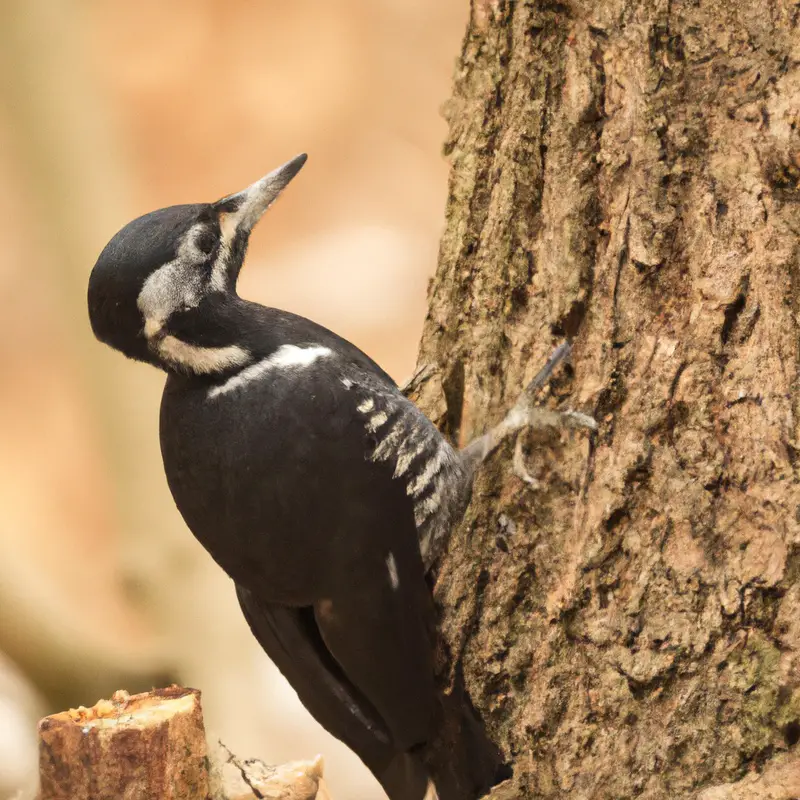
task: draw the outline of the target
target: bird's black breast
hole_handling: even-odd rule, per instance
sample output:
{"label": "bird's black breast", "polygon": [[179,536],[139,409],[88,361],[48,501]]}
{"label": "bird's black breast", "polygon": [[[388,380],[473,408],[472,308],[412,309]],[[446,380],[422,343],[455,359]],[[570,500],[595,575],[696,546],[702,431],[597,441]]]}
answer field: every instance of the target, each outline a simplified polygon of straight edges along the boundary
{"label": "bird's black breast", "polygon": [[369,460],[371,442],[356,408],[357,399],[338,373],[334,359],[306,369],[277,369],[216,392],[206,383],[170,375],[165,388],[161,412],[161,447],[168,482],[177,506],[194,535],[236,582],[275,602],[307,605],[336,591],[335,581],[360,580],[372,575],[387,581],[386,558],[390,551],[404,572],[422,574],[413,505],[402,482],[392,478],[392,464]]}

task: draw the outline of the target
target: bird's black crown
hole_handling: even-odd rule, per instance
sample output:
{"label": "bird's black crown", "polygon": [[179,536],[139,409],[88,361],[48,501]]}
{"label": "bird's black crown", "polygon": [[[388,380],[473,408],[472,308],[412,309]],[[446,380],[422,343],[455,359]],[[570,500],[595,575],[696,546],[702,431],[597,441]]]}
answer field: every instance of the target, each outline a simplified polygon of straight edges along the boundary
{"label": "bird's black crown", "polygon": [[176,258],[180,242],[195,223],[211,209],[209,205],[194,204],[173,206],[148,213],[127,224],[110,240],[101,253],[91,273],[88,288],[88,303],[91,326],[96,337],[101,341],[133,358],[148,361],[154,360],[144,333],[144,321],[136,302],[145,282],[153,272]]}
{"label": "bird's black crown", "polygon": [[226,298],[235,297],[235,289],[252,227],[304,164],[307,156],[298,156],[244,190],[213,203],[177,205],[143,215],[122,228],[103,249],[91,273],[88,290],[88,306],[92,329],[98,339],[134,359],[146,361],[166,369],[204,373],[214,372],[236,363],[244,363],[240,348],[227,340],[221,328],[204,309],[225,307]]}

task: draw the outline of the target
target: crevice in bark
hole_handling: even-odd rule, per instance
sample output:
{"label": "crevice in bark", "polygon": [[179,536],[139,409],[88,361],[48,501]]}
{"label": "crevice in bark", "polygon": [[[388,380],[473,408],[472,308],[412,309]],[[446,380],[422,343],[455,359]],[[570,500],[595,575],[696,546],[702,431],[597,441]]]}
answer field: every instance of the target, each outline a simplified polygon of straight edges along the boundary
{"label": "crevice in bark", "polygon": [[800,719],[796,719],[787,724],[784,729],[784,737],[786,746],[790,748],[795,746],[800,740]]}
{"label": "crevice in bark", "polygon": [[449,365],[449,369],[442,382],[446,403],[446,433],[453,442],[458,442],[461,426],[461,421],[463,409],[465,380],[464,365],[460,359]]}
{"label": "crevice in bark", "polygon": [[742,311],[744,310],[747,299],[747,293],[749,285],[749,277],[746,276],[743,281],[743,285],[734,301],[725,306],[724,311],[724,321],[721,329],[720,336],[723,346],[727,343]]}

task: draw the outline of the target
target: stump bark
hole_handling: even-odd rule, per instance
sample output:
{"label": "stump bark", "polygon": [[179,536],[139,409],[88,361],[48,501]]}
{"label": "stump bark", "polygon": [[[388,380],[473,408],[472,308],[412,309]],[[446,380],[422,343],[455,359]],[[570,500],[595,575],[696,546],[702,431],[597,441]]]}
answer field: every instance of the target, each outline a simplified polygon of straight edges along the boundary
{"label": "stump bark", "polygon": [[270,767],[257,759],[239,759],[220,742],[207,746],[199,691],[173,686],[132,696],[122,690],[88,709],[81,707],[47,717],[39,723],[41,800],[213,800],[330,800],[322,775],[324,761],[320,758]]}
{"label": "stump bark", "polygon": [[[758,797],[758,779],[796,766],[800,723],[800,112],[800,7],[790,0],[606,0],[602,3],[474,0],[451,99],[445,107],[451,130],[446,148],[452,164],[447,219],[417,366],[426,379],[417,396],[426,411],[460,444],[496,423],[559,340],[574,340],[573,366],[551,381],[548,403],[592,413],[601,425],[594,443],[565,433],[523,438],[528,469],[543,488],[535,492],[511,472],[512,443],[498,450],[478,476],[470,508],[441,565],[436,590],[449,657],[444,681],[462,671],[473,701],[516,771],[509,797],[604,798]],[[797,797],[796,785],[778,781],[772,797]]]}
{"label": "stump bark", "polygon": [[66,711],[46,718],[39,724],[41,800],[100,800],[107,798],[182,800],[205,800],[210,794],[207,750],[199,691],[171,687],[144,694],[130,696],[125,692],[116,692],[110,701],[100,701],[94,707]]}

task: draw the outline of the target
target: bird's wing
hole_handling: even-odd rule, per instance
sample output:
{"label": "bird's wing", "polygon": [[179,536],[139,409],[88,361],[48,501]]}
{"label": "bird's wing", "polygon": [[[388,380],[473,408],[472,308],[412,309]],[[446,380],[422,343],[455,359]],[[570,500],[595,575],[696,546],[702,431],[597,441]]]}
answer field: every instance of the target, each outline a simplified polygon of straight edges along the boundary
{"label": "bird's wing", "polygon": [[344,674],[323,643],[311,609],[306,607],[296,608],[263,601],[250,591],[237,585],[236,590],[241,609],[253,634],[274,663],[291,684],[306,708],[326,729],[361,755],[371,768],[382,768],[394,753],[389,732],[373,707]]}
{"label": "bird's wing", "polygon": [[375,710],[343,672],[322,641],[312,609],[288,607],[261,601],[249,591],[237,585],[237,595],[241,608],[254,636],[297,693],[304,706],[325,729],[356,752],[381,783],[391,800],[422,800],[428,788],[427,770],[417,756],[396,750],[388,731]]}
{"label": "bird's wing", "polygon": [[[167,392],[162,407],[162,447],[172,492],[189,527],[230,576],[262,604],[312,607],[326,652],[321,662],[327,674],[334,662],[359,693],[352,698],[365,697],[364,716],[389,733],[395,753],[425,740],[429,732],[434,704],[431,632],[435,623],[415,523],[417,504],[432,495],[408,490],[410,471],[395,475],[401,454],[410,441],[429,442],[434,448],[427,460],[424,448],[414,455],[423,473],[441,438],[424,417],[417,422],[408,408],[383,399],[382,390],[362,383],[349,361],[322,358],[317,363],[253,374],[226,392]],[[318,717],[329,712],[335,721],[342,712],[342,701],[328,690],[320,696],[309,693],[310,703],[333,705],[314,712]],[[386,409],[371,415],[365,406],[369,401]],[[305,681],[305,666],[290,680]],[[406,436],[394,439],[395,423]],[[377,455],[382,443],[388,457]],[[319,678],[319,665],[310,671]]]}
{"label": "bird's wing", "polygon": [[[270,412],[280,417],[282,459],[276,456],[272,472],[264,476],[284,524],[294,529],[294,541],[322,547],[315,560],[317,594],[312,603],[316,622],[325,646],[346,677],[370,703],[389,732],[395,749],[400,752],[425,741],[430,731],[434,697],[431,638],[434,616],[417,537],[420,504],[441,503],[445,460],[453,453],[432,425],[392,387],[369,383],[367,375],[331,358],[312,373],[281,375],[270,384]],[[327,553],[324,563],[318,558],[322,551]],[[406,452],[405,469],[400,462]]]}
{"label": "bird's wing", "polygon": [[386,386],[369,374],[355,372],[349,388],[353,397],[352,402],[369,437],[368,457],[372,462],[388,464],[394,479],[400,481],[412,503],[421,554],[427,571],[440,553],[448,534],[463,515],[469,495],[471,478],[460,456],[427,417],[398,388]]}

